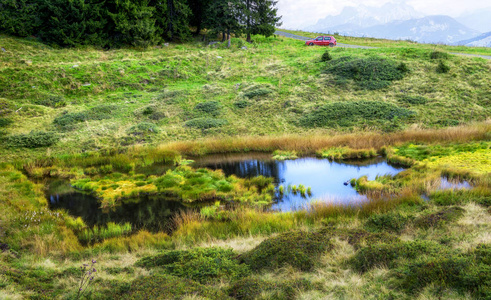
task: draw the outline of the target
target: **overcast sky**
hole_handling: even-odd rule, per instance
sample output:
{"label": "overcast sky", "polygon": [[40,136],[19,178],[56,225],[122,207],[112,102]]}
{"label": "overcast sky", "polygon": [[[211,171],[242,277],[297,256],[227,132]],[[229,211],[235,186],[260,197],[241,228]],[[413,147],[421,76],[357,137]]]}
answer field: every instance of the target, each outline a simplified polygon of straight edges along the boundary
{"label": "overcast sky", "polygon": [[368,6],[381,6],[386,3],[391,2],[404,2],[425,15],[433,15],[437,14],[455,17],[459,16],[463,13],[478,10],[476,9],[486,8],[491,6],[489,0],[396,0],[279,0],[277,5],[279,14],[283,16],[283,28],[298,29],[304,26],[312,25],[316,23],[318,19],[323,18],[329,15],[338,15],[345,6],[356,6],[362,4]]}

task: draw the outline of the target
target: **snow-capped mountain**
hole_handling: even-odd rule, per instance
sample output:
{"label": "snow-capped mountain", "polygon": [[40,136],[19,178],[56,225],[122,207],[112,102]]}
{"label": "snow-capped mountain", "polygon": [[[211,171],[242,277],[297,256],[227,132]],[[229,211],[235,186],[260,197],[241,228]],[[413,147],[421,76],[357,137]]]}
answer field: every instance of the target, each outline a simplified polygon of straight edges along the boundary
{"label": "snow-capped mountain", "polygon": [[384,24],[397,20],[407,20],[422,17],[422,14],[414,10],[414,8],[405,4],[387,3],[381,7],[373,7],[362,5],[355,7],[345,7],[339,15],[333,16],[328,16],[320,20],[314,25],[309,26],[304,29],[308,31],[329,32],[341,31],[344,33],[352,32],[364,28],[377,25]]}
{"label": "snow-capped mountain", "polygon": [[483,47],[491,47],[491,31],[482,34],[474,38],[459,41],[454,44],[458,45],[472,46]]}
{"label": "snow-capped mountain", "polygon": [[478,31],[468,28],[449,16],[439,15],[429,16],[417,19],[413,19],[404,21],[396,21],[381,25],[374,26],[362,29],[355,33],[358,36],[367,36],[381,38],[394,39],[411,40],[423,43],[435,43],[452,44],[464,39],[472,38],[480,34]]}

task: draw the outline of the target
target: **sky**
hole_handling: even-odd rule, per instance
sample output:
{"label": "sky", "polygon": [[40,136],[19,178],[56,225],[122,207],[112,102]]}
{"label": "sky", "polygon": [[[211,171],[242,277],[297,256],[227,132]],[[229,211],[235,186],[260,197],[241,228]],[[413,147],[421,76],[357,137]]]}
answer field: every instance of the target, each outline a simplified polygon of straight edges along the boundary
{"label": "sky", "polygon": [[391,2],[401,2],[411,6],[416,10],[425,15],[448,15],[452,17],[457,17],[466,12],[470,12],[479,9],[490,7],[490,1],[488,0],[390,0],[278,0],[277,6],[279,15],[283,16],[282,20],[283,22],[282,28],[296,29],[300,29],[305,26],[312,25],[316,23],[318,19],[323,18],[329,15],[338,15],[345,6],[357,6],[362,4],[366,6],[381,6],[386,3]]}

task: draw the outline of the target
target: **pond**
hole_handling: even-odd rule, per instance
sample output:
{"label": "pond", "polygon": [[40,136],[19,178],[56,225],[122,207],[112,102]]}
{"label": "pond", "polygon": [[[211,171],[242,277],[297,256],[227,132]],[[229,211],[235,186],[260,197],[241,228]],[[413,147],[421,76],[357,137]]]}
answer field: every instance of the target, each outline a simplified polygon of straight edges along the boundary
{"label": "pond", "polygon": [[286,192],[290,186],[301,184],[311,188],[312,195],[304,197],[298,193],[287,193],[280,195],[277,191],[274,205],[270,209],[281,211],[289,211],[303,207],[313,199],[317,199],[321,201],[327,201],[345,204],[353,204],[367,199],[365,195],[361,195],[350,185],[345,183],[351,179],[366,175],[369,180],[374,180],[377,175],[394,175],[405,169],[389,165],[384,158],[378,157],[369,159],[338,162],[319,158],[309,157],[280,161],[272,159],[270,154],[251,153],[249,154],[230,154],[210,155],[196,160],[193,166],[214,169],[222,169],[226,175],[235,175],[242,178],[262,175],[274,178],[277,190],[281,184]]}
{"label": "pond", "polygon": [[[313,199],[349,204],[355,204],[366,200],[366,196],[358,194],[356,190],[350,185],[345,183],[351,179],[367,175],[369,180],[373,180],[378,175],[395,175],[404,169],[387,164],[385,159],[379,157],[366,160],[335,162],[324,159],[309,157],[292,160],[277,161],[271,158],[271,154],[263,153],[249,153],[247,154],[231,154],[211,155],[195,160],[192,166],[197,168],[202,167],[213,169],[222,169],[226,175],[235,175],[239,177],[252,177],[261,175],[274,178],[276,189],[276,195],[270,209],[277,211],[289,211],[302,208]],[[189,209],[197,206],[186,206],[176,199],[160,196],[144,196],[137,199],[128,199],[123,201],[121,205],[112,209],[102,210],[96,197],[73,189],[67,181],[61,180],[54,180],[47,183],[48,187],[46,196],[51,209],[66,209],[71,216],[81,217],[89,227],[96,225],[102,225],[112,222],[120,224],[130,222],[134,230],[144,228],[151,231],[171,231],[171,218],[177,211]],[[301,185],[311,188],[311,195],[287,192],[288,186]],[[162,175],[170,167],[152,167],[152,174]],[[284,194],[279,194],[279,185],[284,187]]]}

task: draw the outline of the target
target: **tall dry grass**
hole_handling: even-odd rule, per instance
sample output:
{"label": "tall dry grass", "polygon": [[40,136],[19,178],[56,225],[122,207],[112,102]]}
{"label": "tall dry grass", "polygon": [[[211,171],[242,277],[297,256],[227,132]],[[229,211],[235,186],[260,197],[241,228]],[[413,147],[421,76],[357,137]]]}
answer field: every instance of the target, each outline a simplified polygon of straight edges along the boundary
{"label": "tall dry grass", "polygon": [[341,147],[345,146],[354,149],[369,149],[371,148],[379,150],[385,146],[390,146],[408,142],[438,143],[453,142],[465,142],[489,139],[491,130],[491,122],[487,122],[466,126],[461,126],[442,129],[438,129],[418,130],[414,129],[395,133],[376,133],[372,132],[348,134],[330,135],[291,135],[258,137],[250,136],[219,138],[212,138],[195,141],[182,141],[163,144],[157,147],[159,150],[173,150],[186,155],[199,156],[205,154],[235,152],[255,151],[270,152],[276,150],[281,150],[296,151],[302,154],[313,154],[318,150],[331,147]]}

